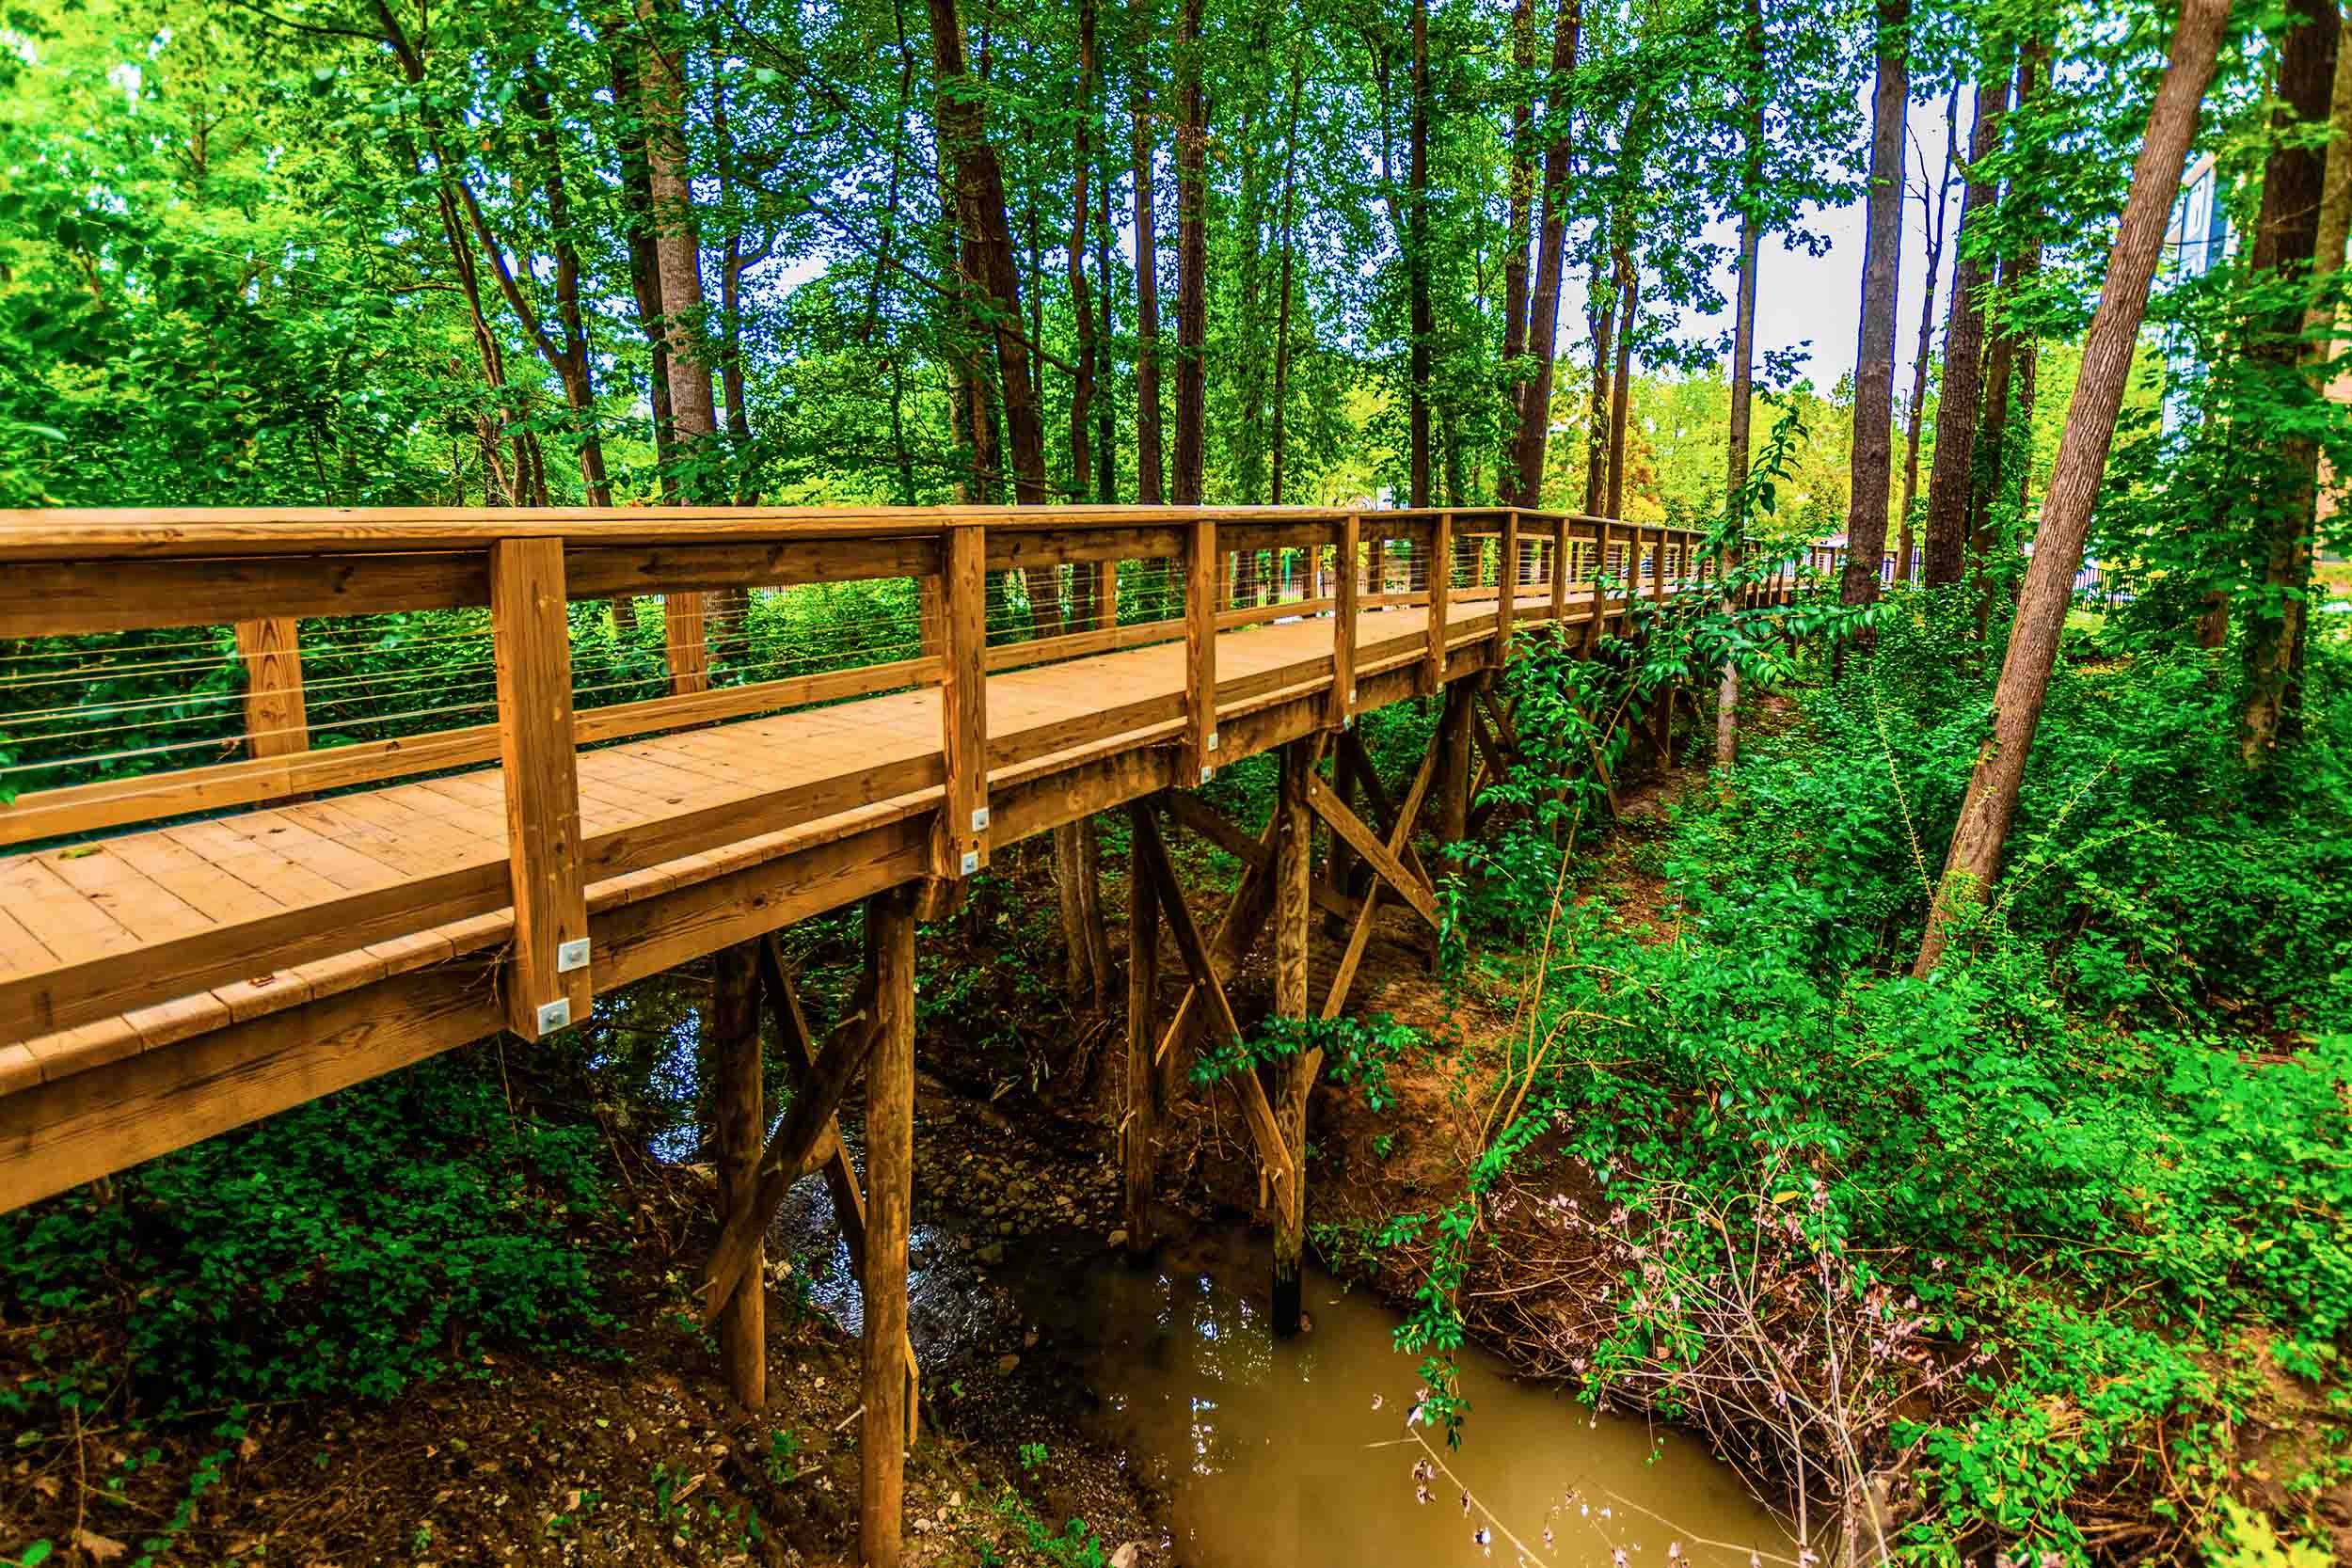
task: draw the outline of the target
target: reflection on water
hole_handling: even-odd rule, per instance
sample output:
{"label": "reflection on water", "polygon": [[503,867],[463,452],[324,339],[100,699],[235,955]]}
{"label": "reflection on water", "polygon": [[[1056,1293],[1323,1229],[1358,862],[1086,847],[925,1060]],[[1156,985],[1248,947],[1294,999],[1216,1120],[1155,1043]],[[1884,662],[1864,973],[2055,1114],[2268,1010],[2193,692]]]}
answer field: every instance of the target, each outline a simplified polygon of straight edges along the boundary
{"label": "reflection on water", "polygon": [[1416,1444],[1405,1422],[1417,1392],[1413,1359],[1393,1350],[1394,1313],[1315,1273],[1307,1284],[1312,1332],[1294,1341],[1273,1342],[1261,1299],[1271,1262],[1262,1240],[1219,1235],[1171,1247],[1149,1272],[1115,1263],[1022,1291],[1049,1348],[1082,1371],[1103,1399],[1106,1433],[1167,1497],[1177,1560],[1190,1568],[1439,1568],[1446,1564],[1665,1564],[1672,1547],[1692,1564],[1746,1565],[1751,1550],[1793,1557],[1787,1531],[1692,1440],[1592,1412],[1563,1394],[1510,1382],[1488,1357],[1465,1354],[1461,1385],[1472,1406],[1460,1452]]}

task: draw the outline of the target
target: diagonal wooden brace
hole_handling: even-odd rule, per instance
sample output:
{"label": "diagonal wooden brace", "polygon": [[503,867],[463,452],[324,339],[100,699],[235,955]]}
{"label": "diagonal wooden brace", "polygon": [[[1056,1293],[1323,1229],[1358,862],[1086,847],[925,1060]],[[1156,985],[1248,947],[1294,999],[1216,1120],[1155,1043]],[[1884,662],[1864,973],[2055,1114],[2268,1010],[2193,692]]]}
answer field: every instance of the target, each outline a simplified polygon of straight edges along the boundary
{"label": "diagonal wooden brace", "polygon": [[[1136,802],[1129,807],[1135,858],[1156,885],[1164,918],[1199,993],[1209,1006],[1210,1027],[1225,1039],[1238,1038],[1242,1032],[1207,948],[1185,903],[1153,814],[1146,802]],[[1286,1141],[1254,1067],[1246,1067],[1232,1076],[1263,1164],[1270,1171],[1286,1205],[1296,1173]]]}
{"label": "diagonal wooden brace", "polygon": [[1398,852],[1382,840],[1317,776],[1308,777],[1306,794],[1308,805],[1337,832],[1434,928],[1439,920],[1433,890],[1406,867]]}
{"label": "diagonal wooden brace", "polygon": [[[1343,1008],[1368,943],[1380,895],[1380,882],[1375,881],[1368,889],[1323,1005],[1321,1016],[1327,1020],[1337,1017]],[[1407,795],[1403,810],[1394,816],[1388,842],[1391,851],[1401,853],[1407,847],[1414,818],[1434,777],[1437,756],[1435,749],[1426,753]]]}

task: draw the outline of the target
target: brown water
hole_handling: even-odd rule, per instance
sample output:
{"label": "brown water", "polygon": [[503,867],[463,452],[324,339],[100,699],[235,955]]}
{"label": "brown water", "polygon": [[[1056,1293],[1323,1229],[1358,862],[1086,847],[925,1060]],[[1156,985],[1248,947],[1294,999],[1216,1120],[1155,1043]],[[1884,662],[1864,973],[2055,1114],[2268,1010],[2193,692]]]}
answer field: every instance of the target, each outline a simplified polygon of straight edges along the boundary
{"label": "brown water", "polygon": [[1672,1547],[1692,1564],[1747,1565],[1751,1551],[1793,1558],[1789,1533],[1694,1441],[1621,1418],[1598,1416],[1562,1393],[1510,1381],[1491,1358],[1465,1352],[1460,1383],[1471,1407],[1459,1451],[1447,1451],[1441,1434],[1406,1424],[1417,1393],[1415,1360],[1393,1349],[1394,1312],[1311,1271],[1306,1289],[1312,1331],[1293,1341],[1274,1342],[1265,1321],[1269,1255],[1263,1238],[1214,1233],[1172,1246],[1147,1271],[1113,1262],[1018,1291],[1050,1352],[1085,1377],[1102,1400],[1102,1438],[1116,1443],[1167,1499],[1172,1560],[1190,1568],[1479,1568],[1487,1563],[1591,1566],[1667,1564]]}
{"label": "brown water", "polygon": [[[1265,1237],[1228,1228],[1168,1243],[1151,1268],[1135,1268],[1083,1237],[1009,1243],[1002,1262],[984,1265],[976,1238],[950,1208],[916,1224],[911,1238],[910,1312],[918,1359],[935,1372],[1017,1347],[1083,1380],[1096,1397],[1082,1440],[1113,1446],[1164,1500],[1169,1536],[1142,1560],[1180,1568],[1664,1568],[1672,1561],[1724,1568],[1796,1556],[1788,1531],[1692,1438],[1591,1411],[1561,1392],[1511,1381],[1493,1358],[1465,1350],[1460,1383],[1470,1408],[1459,1451],[1406,1420],[1418,1394],[1415,1360],[1392,1348],[1397,1314],[1312,1269],[1305,1281],[1311,1333],[1276,1343],[1266,1318],[1271,1247]],[[599,1007],[624,1074],[646,1074],[649,1145],[665,1159],[694,1158],[698,1013],[686,994],[632,987],[629,1004]],[[798,1183],[771,1236],[780,1252],[798,1258],[811,1303],[857,1333],[863,1307],[820,1180]]]}

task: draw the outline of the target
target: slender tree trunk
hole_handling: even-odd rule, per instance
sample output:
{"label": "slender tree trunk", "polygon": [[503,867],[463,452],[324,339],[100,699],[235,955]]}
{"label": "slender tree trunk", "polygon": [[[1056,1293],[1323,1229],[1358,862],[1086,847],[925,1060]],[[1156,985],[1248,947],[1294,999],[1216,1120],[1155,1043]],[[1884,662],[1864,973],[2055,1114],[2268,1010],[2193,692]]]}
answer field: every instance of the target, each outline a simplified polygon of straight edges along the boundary
{"label": "slender tree trunk", "polygon": [[[1111,263],[1113,232],[1112,182],[1108,162],[1112,154],[1108,112],[1102,120],[1101,160],[1096,181],[1099,207],[1095,238],[1097,275],[1101,280],[1100,317],[1096,344],[1097,426],[1095,443],[1098,502],[1108,505],[1117,502],[1116,413],[1113,392],[1114,358],[1114,276]],[[1098,90],[1105,84],[1098,77]]]}
{"label": "slender tree trunk", "polygon": [[1621,238],[1615,245],[1614,265],[1620,311],[1615,329],[1615,360],[1611,408],[1606,516],[1622,519],[1624,509],[1632,341],[1638,308],[1638,270],[1629,245]]}
{"label": "slender tree trunk", "polygon": [[1587,327],[1593,346],[1593,369],[1589,402],[1583,511],[1589,515],[1605,515],[1613,389],[1614,297],[1610,288],[1601,249],[1597,245],[1587,286]]}
{"label": "slender tree trunk", "polygon": [[1405,259],[1407,285],[1409,323],[1407,415],[1410,504],[1418,509],[1431,505],[1430,382],[1435,325],[1431,297],[1427,205],[1430,114],[1428,54],[1428,0],[1411,0],[1411,116],[1409,125],[1408,238]]}
{"label": "slender tree trunk", "polygon": [[1549,431],[1551,393],[1556,372],[1559,306],[1565,258],[1565,219],[1572,163],[1573,104],[1568,84],[1575,70],[1581,42],[1581,0],[1561,0],[1556,14],[1549,71],[1546,87],[1544,127],[1550,135],[1546,145],[1535,277],[1528,303],[1527,350],[1533,372],[1518,400],[1518,421],[1507,499],[1529,509],[1539,505]]}
{"label": "slender tree trunk", "polygon": [[2155,96],[2095,312],[2086,338],[2080,369],[1994,704],[1993,730],[1979,751],[1914,972],[1924,977],[1939,963],[1959,905],[1984,897],[1997,875],[2052,672],[2110,447],[2152,280],[2229,14],[2228,0],[2183,0],[2165,76]]}
{"label": "slender tree trunk", "polygon": [[1176,416],[1171,499],[1180,507],[1200,504],[1204,479],[1205,364],[1207,242],[1206,115],[1201,59],[1202,0],[1180,0],[1180,24],[1176,47],[1176,72],[1180,112],[1176,157],[1179,210],[1179,303]]}
{"label": "slender tree trunk", "polygon": [[[1001,166],[986,133],[981,102],[967,88],[962,36],[955,0],[931,0],[929,8],[934,53],[935,119],[944,159],[952,170],[966,283],[989,303],[1007,437],[1010,447],[1016,505],[1041,505],[1049,499],[1042,430],[1027,341],[1012,325],[1023,322],[1019,271],[1009,224]],[[1059,634],[1061,622],[1051,568],[1025,570],[1032,635],[1041,640]],[[974,418],[976,436],[982,421]]]}
{"label": "slender tree trunk", "polygon": [[[1737,278],[1726,459],[1726,493],[1729,526],[1726,564],[1737,569],[1743,548],[1744,493],[1749,475],[1756,290],[1762,227],[1757,209],[1763,198],[1765,62],[1761,0],[1747,0],[1742,42],[1746,76],[1742,86],[1743,106],[1742,210]],[[1736,765],[1740,676],[1736,664],[1726,660],[1719,686],[1714,761],[1719,768]],[[1737,610],[1736,598],[1726,594],[1721,605],[1726,616]]]}
{"label": "slender tree trunk", "polygon": [[1136,381],[1138,504],[1156,505],[1165,502],[1165,467],[1161,398],[1160,324],[1156,277],[1155,149],[1149,47],[1154,7],[1147,0],[1133,0],[1131,116],[1136,244],[1137,344]]}
{"label": "slender tree trunk", "polygon": [[640,326],[649,352],[648,403],[652,416],[652,441],[665,499],[675,502],[677,499],[673,462],[675,454],[675,415],[671,404],[666,339],[662,330],[659,257],[653,230],[650,166],[647,158],[638,43],[632,34],[614,40],[610,53],[614,103],[622,111],[624,130],[618,140],[622,215],[629,260],[630,280]]}
{"label": "slender tree trunk", "polygon": [[1093,474],[1089,427],[1095,364],[1094,319],[1085,262],[1090,216],[1089,182],[1092,169],[1089,138],[1094,116],[1096,15],[1095,0],[1078,0],[1077,62],[1078,73],[1077,111],[1073,119],[1073,181],[1072,217],[1067,261],[1076,349],[1069,417],[1072,499],[1083,500]]}
{"label": "slender tree trunk", "polygon": [[1968,241],[1990,212],[1998,191],[1983,165],[1997,147],[2010,87],[2006,49],[1990,61],[1976,88],[1976,112],[1958,239],[1960,246],[1945,342],[1943,376],[1926,523],[1925,582],[1931,588],[1959,583],[1963,573],[1975,434],[1979,418],[1982,372],[1984,261],[1970,252]]}
{"label": "slender tree trunk", "polygon": [[1270,447],[1270,503],[1279,506],[1284,504],[1289,384],[1293,349],[1291,339],[1293,295],[1295,288],[1295,222],[1298,123],[1303,101],[1304,50],[1294,50],[1279,222],[1279,296],[1275,332]]}
{"label": "slender tree trunk", "polygon": [[[2004,319],[1994,324],[1986,361],[1984,412],[1977,445],[1971,502],[1970,548],[1977,582],[1976,634],[1980,642],[1989,635],[1994,591],[1994,563],[2001,546],[1995,528],[2009,490],[2007,483],[2013,441],[2011,417],[2021,356],[2029,353],[2031,339]],[[2029,237],[2001,261],[1995,300],[2004,311],[2029,284],[2042,261],[2039,238]],[[2024,110],[2043,82],[2050,54],[2046,43],[2029,40],[2021,51],[2014,98],[2015,108]],[[2039,214],[2031,212],[2039,185],[2034,178],[2022,174],[2011,179],[2005,199],[2005,216],[2010,224],[2023,219],[2029,234],[2038,233]],[[2030,423],[2022,426],[2027,457],[2032,448]]]}
{"label": "slender tree trunk", "polygon": [[1527,347],[1531,260],[1535,243],[1530,225],[1535,186],[1533,120],[1534,48],[1534,0],[1515,0],[1510,25],[1515,87],[1510,119],[1504,274],[1504,335],[1502,352],[1508,418],[1502,460],[1499,466],[1498,499],[1516,502],[1521,490],[1517,475],[1516,447],[1531,374],[1518,363]]}
{"label": "slender tree trunk", "polygon": [[1899,301],[1909,81],[1909,0],[1879,0],[1876,79],[1873,100],[1862,288],[1850,460],[1850,505],[1847,526],[1848,551],[1841,582],[1841,602],[1851,605],[1868,605],[1879,597],[1891,481],[1894,352]]}
{"label": "slender tree trunk", "polygon": [[1926,183],[1927,172],[1922,160],[1923,225],[1927,236],[1926,277],[1915,356],[1915,370],[1908,414],[1907,451],[1897,550],[1896,579],[1905,584],[1915,580],[1915,545],[1914,520],[1927,388],[1930,373],[1936,284],[1946,245],[1949,190],[1956,155],[1958,87],[1956,83],[1947,94],[1945,154],[1942,172],[1931,197]]}
{"label": "slender tree trunk", "polygon": [[[2317,250],[2327,182],[2328,147],[2312,143],[2308,128],[2329,124],[2341,20],[2335,0],[2290,0],[2288,27],[2279,55],[2278,97],[2252,260],[2254,268],[2293,285],[2342,266],[2345,240],[2339,230],[2324,261]],[[2301,701],[2296,652],[2306,634],[2316,515],[2319,452],[2316,438],[2299,432],[2280,442],[2278,476],[2259,510],[2265,525],[2263,591],[2247,608],[2243,649],[2245,693],[2240,739],[2245,766],[2256,773],[2268,768]],[[2317,404],[2321,388],[2308,384],[2325,353],[2303,341],[2310,308],[2292,305],[2261,327],[2251,354],[2277,366],[2282,392],[2298,379],[2308,399]]]}

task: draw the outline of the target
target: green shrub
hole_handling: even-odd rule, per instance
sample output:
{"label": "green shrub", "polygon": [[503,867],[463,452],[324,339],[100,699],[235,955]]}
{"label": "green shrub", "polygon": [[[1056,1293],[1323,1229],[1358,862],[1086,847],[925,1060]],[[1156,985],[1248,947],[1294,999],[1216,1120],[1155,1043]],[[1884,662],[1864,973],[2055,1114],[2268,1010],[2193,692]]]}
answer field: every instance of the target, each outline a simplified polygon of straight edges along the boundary
{"label": "green shrub", "polygon": [[[161,1158],[118,1180],[110,1201],[87,1188],[0,1221],[0,1281],[12,1321],[119,1312],[127,1337],[129,1370],[171,1410],[319,1393],[390,1397],[415,1382],[478,1366],[484,1346],[573,1347],[581,1333],[604,1326],[582,1233],[605,1202],[596,1131],[509,1115],[494,1072],[463,1055],[441,1059],[283,1113],[253,1127]],[[24,1415],[29,1400],[24,1390],[0,1390],[0,1403]]]}

